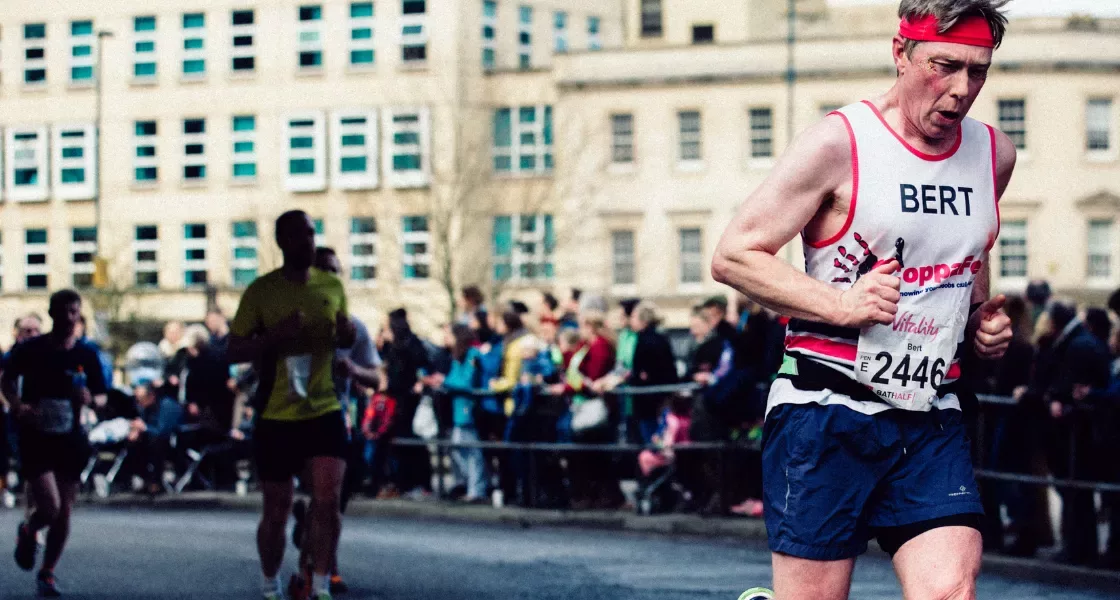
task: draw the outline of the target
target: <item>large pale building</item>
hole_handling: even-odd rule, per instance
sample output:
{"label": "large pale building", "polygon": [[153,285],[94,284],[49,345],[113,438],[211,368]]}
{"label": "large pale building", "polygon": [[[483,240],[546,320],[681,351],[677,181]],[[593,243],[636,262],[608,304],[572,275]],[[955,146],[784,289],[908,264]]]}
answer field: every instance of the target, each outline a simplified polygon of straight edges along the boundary
{"label": "large pale building", "polygon": [[[696,299],[723,291],[708,274],[711,252],[737,205],[761,182],[791,135],[834,107],[881,93],[891,85],[890,36],[898,24],[891,7],[834,9],[823,0],[797,1],[794,87],[787,85],[786,0],[704,0],[213,0],[122,2],[75,0],[63,3],[7,3],[0,7],[0,316],[45,310],[46,293],[65,286],[90,287],[98,255],[106,264],[104,289],[89,292],[100,313],[115,321],[199,319],[211,301],[232,313],[241,287],[279,262],[271,222],[283,210],[304,208],[342,259],[354,312],[372,321],[395,306],[409,306],[417,328],[427,331],[448,319],[454,287],[473,282],[505,295],[572,286],[613,296],[636,295],[655,299],[678,325]],[[1120,284],[1120,138],[1120,24],[1089,19],[1014,20],[974,116],[1000,127],[1021,145],[1018,173],[1002,204],[1003,232],[993,264],[998,288],[1018,291],[1029,277],[1048,277],[1059,290],[1096,296]],[[783,256],[798,264],[799,243],[792,243]]]}

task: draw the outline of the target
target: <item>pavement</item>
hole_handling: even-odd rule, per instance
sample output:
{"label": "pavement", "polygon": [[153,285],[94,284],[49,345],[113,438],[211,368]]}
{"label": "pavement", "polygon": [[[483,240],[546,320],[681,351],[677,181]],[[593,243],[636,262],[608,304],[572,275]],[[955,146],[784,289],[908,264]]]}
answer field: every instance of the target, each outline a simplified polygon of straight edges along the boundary
{"label": "pavement", "polygon": [[[488,505],[472,505],[450,502],[403,500],[376,500],[357,498],[350,503],[346,520],[366,517],[435,522],[503,526],[521,529],[546,528],[567,528],[640,534],[682,539],[694,538],[735,544],[745,542],[764,543],[767,535],[761,519],[737,518],[714,518],[680,514],[644,516],[622,511],[580,511],[529,509],[508,506],[498,509]],[[1120,598],[1120,572],[1064,565],[1041,559],[1025,559],[985,554],[983,573],[1015,580],[1061,586],[1070,586],[1112,591],[1110,598]],[[179,495],[164,495],[154,499],[128,494],[118,494],[108,498],[88,501],[93,506],[124,508],[140,508],[158,511],[210,511],[214,510],[259,512],[262,498],[256,493],[240,496],[230,493],[208,492],[189,492]],[[872,543],[869,555],[886,561],[887,556]]]}
{"label": "pavement", "polygon": [[[345,522],[339,559],[353,591],[340,600],[569,600],[734,600],[743,589],[770,581],[769,553],[760,539],[742,539],[729,534],[711,537],[689,534],[651,533],[618,528],[630,520],[595,518],[580,528],[561,526],[575,521],[556,518],[552,523],[515,517],[515,509],[488,510],[503,516],[483,521],[468,517],[484,512],[485,507],[441,511],[438,504],[361,503]],[[250,510],[253,498],[197,498],[191,508],[182,508],[182,498],[146,504],[121,501],[81,505],[76,512],[71,542],[57,573],[67,597],[87,600],[210,599],[258,598],[259,574],[254,538],[257,518]],[[1117,597],[1116,591],[1037,583],[987,572],[979,580],[979,597],[988,600],[1103,600]],[[896,600],[902,596],[888,559],[874,552],[858,561],[851,596],[852,600]],[[0,597],[18,599],[32,598],[33,575],[18,571],[8,556],[0,556]],[[13,532],[21,512],[0,510],[0,532]],[[293,566],[293,552],[288,552],[286,575]],[[405,516],[406,507],[418,510]]]}

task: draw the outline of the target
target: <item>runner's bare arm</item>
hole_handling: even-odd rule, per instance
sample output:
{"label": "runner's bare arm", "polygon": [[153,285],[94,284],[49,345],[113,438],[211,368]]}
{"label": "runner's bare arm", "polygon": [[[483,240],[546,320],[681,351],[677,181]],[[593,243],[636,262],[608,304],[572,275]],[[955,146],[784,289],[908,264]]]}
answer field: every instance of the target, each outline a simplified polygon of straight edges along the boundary
{"label": "runner's bare arm", "polygon": [[[1011,320],[1001,309],[1006,299],[1002,294],[990,299],[991,254],[989,251],[983,258],[983,266],[973,285],[971,301],[973,305],[982,304],[971,316],[968,329],[974,340],[974,350],[980,358],[991,360],[1001,358],[1006,351],[1013,336]],[[1014,170],[1016,159],[1016,150],[1012,141],[1005,134],[996,130],[996,188],[997,203],[1007,188]]]}
{"label": "runner's bare arm", "polygon": [[825,200],[850,183],[852,158],[848,133],[842,118],[835,116],[823,120],[804,131],[784,153],[764,183],[747,199],[721,238],[712,263],[712,278],[739,291],[768,308],[783,315],[844,326],[861,326],[876,323],[890,323],[897,308],[899,280],[880,269],[865,276],[849,291],[845,292],[814,279],[775,256],[783,246],[795,238],[820,210]]}

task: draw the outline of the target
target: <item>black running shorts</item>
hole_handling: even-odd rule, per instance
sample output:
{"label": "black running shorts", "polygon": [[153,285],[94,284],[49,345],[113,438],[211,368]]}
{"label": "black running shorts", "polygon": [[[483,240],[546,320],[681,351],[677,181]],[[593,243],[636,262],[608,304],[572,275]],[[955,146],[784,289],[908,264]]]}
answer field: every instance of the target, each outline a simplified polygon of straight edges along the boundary
{"label": "black running shorts", "polygon": [[264,482],[289,482],[294,476],[301,475],[310,459],[320,457],[331,457],[343,459],[347,456],[347,433],[342,412],[338,410],[316,418],[300,421],[259,420],[256,425],[253,437],[255,461],[259,478]]}
{"label": "black running shorts", "polygon": [[25,427],[19,430],[20,466],[20,473],[23,480],[32,480],[46,473],[54,473],[57,480],[77,482],[91,455],[92,450],[87,438],[80,429],[76,432],[65,434],[49,434]]}

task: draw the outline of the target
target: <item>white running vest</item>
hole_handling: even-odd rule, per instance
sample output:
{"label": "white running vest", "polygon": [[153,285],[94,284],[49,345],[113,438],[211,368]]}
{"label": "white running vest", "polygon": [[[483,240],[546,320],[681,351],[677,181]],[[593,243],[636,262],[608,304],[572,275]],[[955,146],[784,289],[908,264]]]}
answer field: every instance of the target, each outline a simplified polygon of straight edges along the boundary
{"label": "white running vest", "polygon": [[[919,153],[890,128],[871,102],[861,102],[837,110],[847,125],[851,141],[853,184],[850,210],[844,228],[827,240],[804,241],[807,274],[836,288],[847,289],[878,263],[900,259],[901,297],[894,323],[856,330],[800,321],[791,321],[786,340],[787,354],[813,361],[857,381],[875,393],[883,405],[855,409],[870,413],[892,407],[919,412],[943,406],[936,389],[959,378],[959,349],[963,343],[973,284],[999,232],[995,169],[995,136],[993,128],[968,117],[962,122],[956,146],[941,156]],[[770,404],[838,401],[818,392],[801,393],[786,380],[771,396]],[[850,398],[839,402],[851,405]]]}

